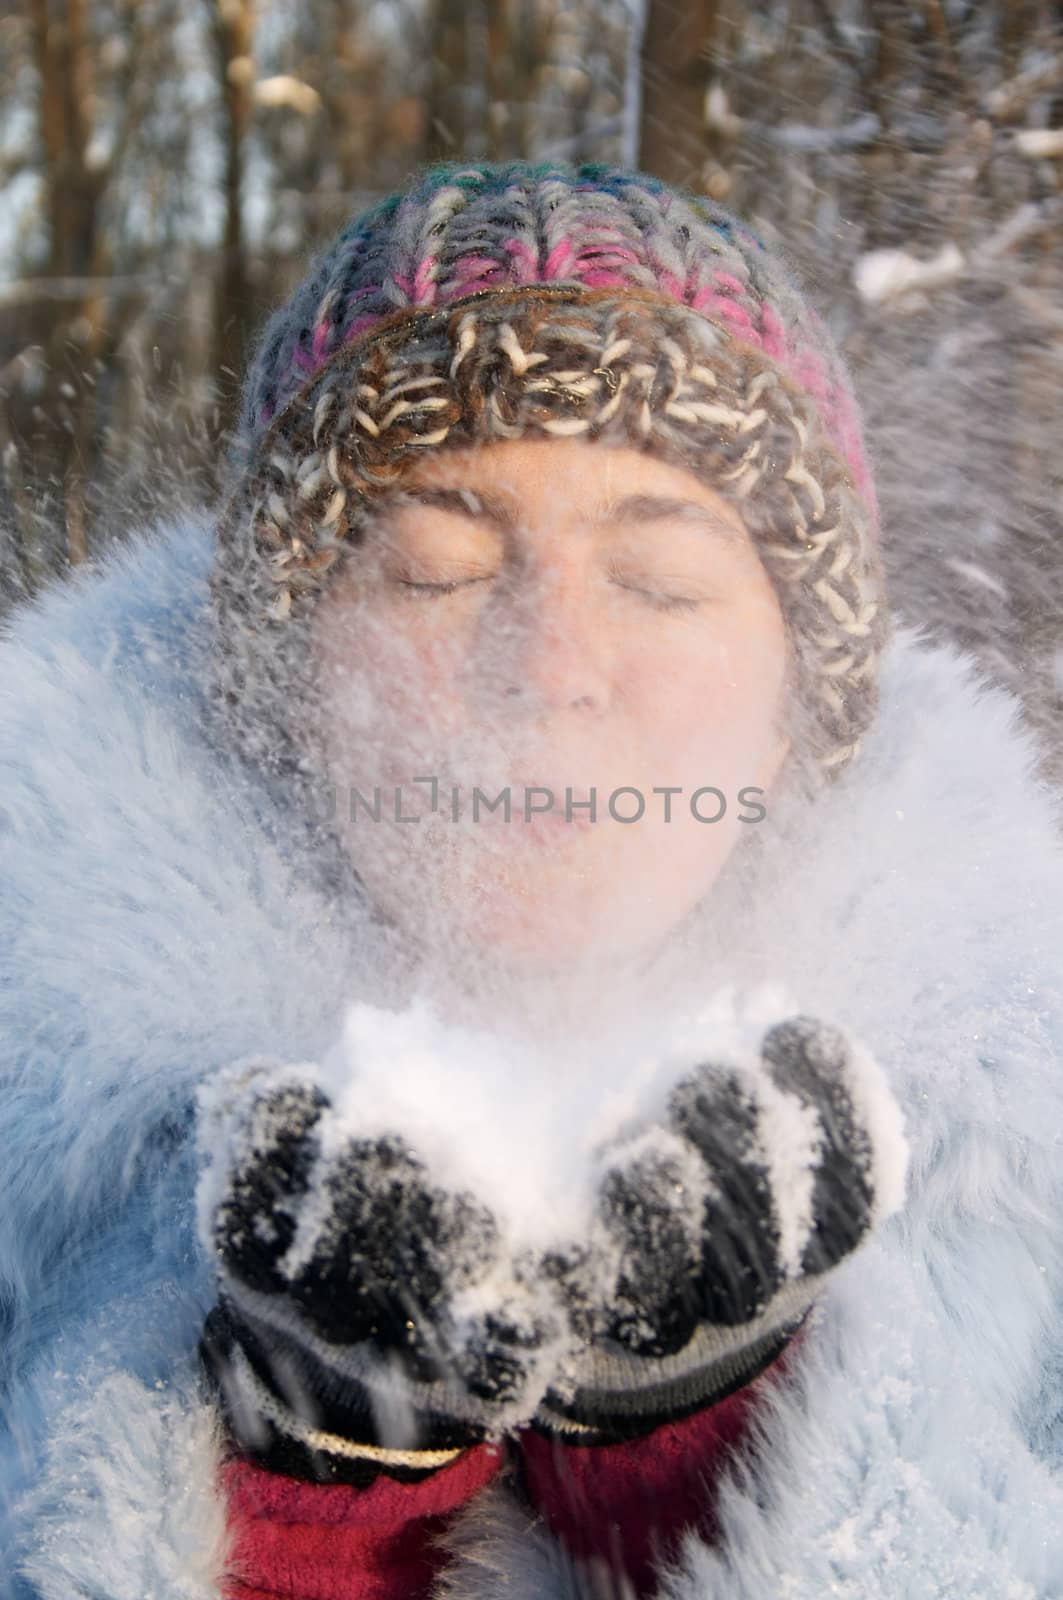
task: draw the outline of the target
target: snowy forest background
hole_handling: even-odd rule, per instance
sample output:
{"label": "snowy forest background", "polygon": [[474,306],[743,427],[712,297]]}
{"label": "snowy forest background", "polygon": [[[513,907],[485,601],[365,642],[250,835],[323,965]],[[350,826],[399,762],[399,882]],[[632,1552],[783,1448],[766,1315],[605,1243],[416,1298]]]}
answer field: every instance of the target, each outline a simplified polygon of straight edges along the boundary
{"label": "snowy forest background", "polygon": [[886,554],[898,613],[970,647],[993,675],[1018,692],[1043,740],[1046,773],[1063,788],[1063,0],[775,0],[749,8],[727,0],[139,0],[0,0],[0,613],[165,509],[214,494],[249,338],[331,232],[352,212],[405,181],[421,162],[442,157],[622,160],[718,198],[786,248],[847,354],[864,409],[883,500]]}

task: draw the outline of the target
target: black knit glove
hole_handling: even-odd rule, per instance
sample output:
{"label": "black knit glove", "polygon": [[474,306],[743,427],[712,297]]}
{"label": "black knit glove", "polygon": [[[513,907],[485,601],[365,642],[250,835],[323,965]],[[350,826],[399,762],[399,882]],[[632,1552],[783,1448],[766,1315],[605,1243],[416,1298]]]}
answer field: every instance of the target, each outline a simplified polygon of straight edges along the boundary
{"label": "black knit glove", "polygon": [[749,1382],[779,1355],[804,1318],[825,1279],[902,1200],[906,1153],[899,1110],[875,1064],[836,1028],[799,1015],[772,1027],[763,1037],[758,1071],[711,1064],[701,1065],[673,1090],[663,1123],[611,1149],[602,1164],[595,1224],[590,1239],[553,1253],[543,1266],[561,1287],[581,1349],[562,1383],[553,1386],[535,1418],[536,1426],[574,1443],[604,1443],[637,1436],[713,1404]]}
{"label": "black knit glove", "polygon": [[496,1220],[479,1200],[438,1186],[401,1137],[344,1137],[328,1097],[309,1071],[258,1061],[220,1075],[200,1096],[200,1145],[211,1161],[196,1194],[200,1237],[216,1261],[220,1301],[207,1318],[199,1351],[233,1435],[263,1466],[306,1479],[367,1484],[381,1472],[411,1482],[445,1466],[463,1451],[530,1415],[546,1387],[545,1365],[558,1322],[546,1295],[523,1283],[501,1255]]}

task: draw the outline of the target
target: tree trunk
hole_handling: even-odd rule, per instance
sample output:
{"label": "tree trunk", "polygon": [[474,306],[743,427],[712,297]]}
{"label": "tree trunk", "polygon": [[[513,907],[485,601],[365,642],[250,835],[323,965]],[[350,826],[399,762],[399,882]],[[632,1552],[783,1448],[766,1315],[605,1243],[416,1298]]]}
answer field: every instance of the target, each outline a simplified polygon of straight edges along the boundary
{"label": "tree trunk", "polygon": [[467,66],[467,21],[464,0],[435,0],[430,34],[432,45],[427,103],[425,159],[460,159],[466,152],[466,109],[464,95]]}
{"label": "tree trunk", "polygon": [[[43,180],[49,235],[48,277],[96,280],[106,271],[105,253],[98,229],[98,205],[103,174],[89,165],[93,66],[85,0],[67,0],[57,9],[46,0],[31,0],[33,50],[40,85],[39,124],[44,160]],[[104,328],[104,299],[97,282],[57,320],[54,300],[39,302],[40,340],[48,352],[49,390],[45,411],[47,435],[42,451],[51,474],[62,487],[67,560],[74,565],[85,560],[88,550],[84,485],[94,426],[94,400],[91,386],[81,381],[85,366],[99,354]]]}
{"label": "tree trunk", "polygon": [[220,384],[219,426],[223,429],[230,422],[242,371],[249,328],[253,318],[243,222],[244,145],[252,113],[254,85],[253,44],[255,17],[253,0],[217,0],[213,33],[224,116],[225,154],[224,198],[225,218],[221,266],[217,287],[214,368]]}
{"label": "tree trunk", "polygon": [[710,147],[705,111],[709,55],[716,30],[719,7],[718,0],[648,0],[641,55],[640,167],[668,182],[701,190]]}

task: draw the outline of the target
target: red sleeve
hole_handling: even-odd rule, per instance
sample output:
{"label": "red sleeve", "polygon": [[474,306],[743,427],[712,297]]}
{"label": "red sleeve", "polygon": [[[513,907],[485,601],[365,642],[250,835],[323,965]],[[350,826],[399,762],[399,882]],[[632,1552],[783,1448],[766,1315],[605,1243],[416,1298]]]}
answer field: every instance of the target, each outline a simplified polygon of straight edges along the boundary
{"label": "red sleeve", "polygon": [[804,1324],[776,1359],[750,1383],[711,1406],[677,1422],[665,1424],[641,1438],[607,1445],[572,1445],[528,1428],[519,1435],[522,1478],[529,1499],[573,1557],[582,1563],[603,1562],[611,1572],[625,1574],[640,1598],[655,1593],[662,1559],[676,1552],[681,1534],[694,1526],[709,1540],[716,1534],[712,1480],[742,1436],[759,1396],[781,1376],[791,1353],[807,1329]]}
{"label": "red sleeve", "polygon": [[493,1478],[504,1462],[501,1446],[479,1445],[422,1481],[404,1484],[382,1475],[367,1487],[312,1483],[263,1468],[248,1454],[231,1445],[219,1471],[219,1484],[226,1499],[231,1555],[223,1600],[420,1600],[428,1594],[444,1559],[432,1544],[452,1513]]}

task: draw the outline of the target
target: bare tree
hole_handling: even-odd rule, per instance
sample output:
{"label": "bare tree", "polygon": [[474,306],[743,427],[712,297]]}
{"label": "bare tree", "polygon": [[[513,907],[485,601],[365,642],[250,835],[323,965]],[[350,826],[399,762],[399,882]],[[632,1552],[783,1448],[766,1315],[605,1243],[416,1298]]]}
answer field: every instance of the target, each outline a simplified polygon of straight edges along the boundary
{"label": "bare tree", "polygon": [[246,142],[254,105],[255,68],[252,54],[255,24],[254,0],[209,0],[213,10],[212,31],[219,88],[224,156],[224,226],[216,291],[214,371],[218,376],[222,403],[218,419],[224,423],[234,405],[252,313],[250,286],[244,234],[244,182]]}
{"label": "bare tree", "polygon": [[[88,493],[95,465],[98,423],[96,372],[110,363],[140,286],[113,273],[115,232],[106,208],[111,188],[140,127],[147,99],[142,68],[153,18],[134,0],[118,0],[105,17],[95,16],[88,0],[28,0],[28,51],[36,74],[36,137],[44,247],[36,283],[8,289],[9,304],[21,308],[10,334],[17,348],[6,356],[7,370],[34,374],[31,404],[9,406],[5,423],[7,476],[20,473],[19,524],[28,542],[37,543],[25,512],[36,496],[29,482],[43,490],[50,521],[62,529],[62,545],[55,558],[76,565],[89,555]],[[110,66],[102,72],[103,34],[93,23],[106,24]],[[25,459],[32,453],[34,468],[27,474]],[[37,359],[21,359],[36,350]]]}
{"label": "bare tree", "polygon": [[645,169],[670,182],[700,187],[709,151],[709,131],[705,114],[709,59],[719,20],[719,0],[648,0],[641,55],[640,163]]}
{"label": "bare tree", "polygon": [[87,555],[84,497],[87,448],[91,430],[91,391],[77,388],[77,367],[100,353],[105,314],[98,282],[106,270],[106,247],[98,226],[100,201],[108,170],[89,159],[94,71],[85,0],[69,0],[61,7],[44,0],[31,0],[32,34],[40,88],[39,113],[49,250],[48,275],[82,281],[86,287],[47,342],[57,386],[64,399],[73,387],[72,427],[55,432],[56,457],[64,491],[68,559],[75,564]]}
{"label": "bare tree", "polygon": [[429,80],[426,97],[425,158],[432,159],[461,156],[467,150],[467,91],[468,21],[465,0],[433,0],[430,25]]}

